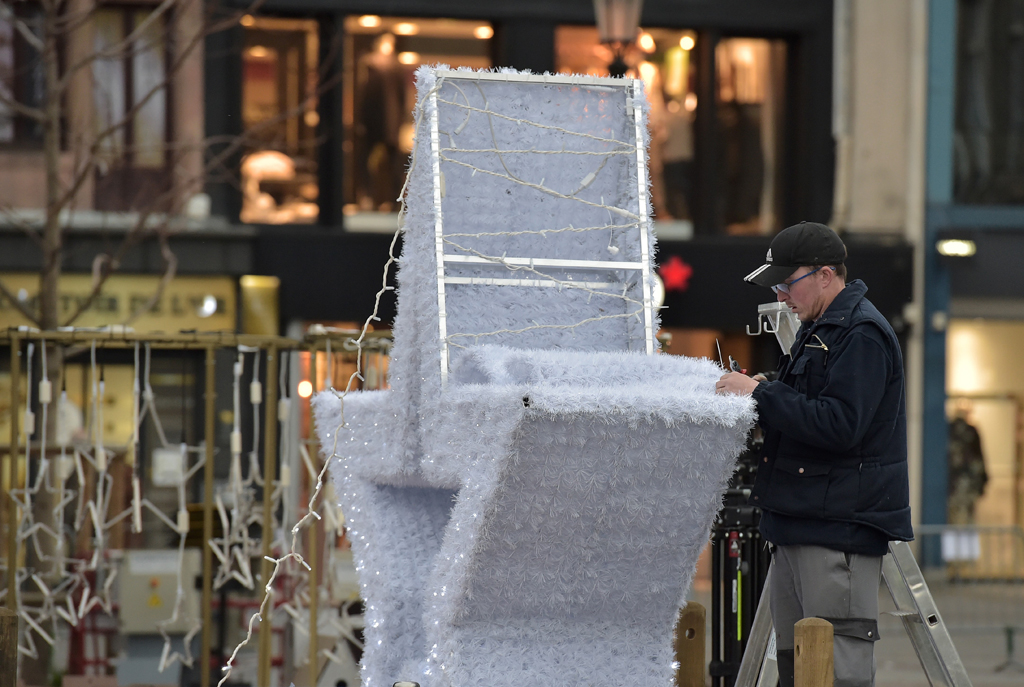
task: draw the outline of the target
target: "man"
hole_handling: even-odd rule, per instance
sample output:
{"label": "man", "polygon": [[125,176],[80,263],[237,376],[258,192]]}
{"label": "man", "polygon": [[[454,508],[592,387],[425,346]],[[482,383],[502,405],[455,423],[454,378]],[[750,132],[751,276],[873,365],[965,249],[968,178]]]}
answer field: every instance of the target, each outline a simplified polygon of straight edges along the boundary
{"label": "man", "polygon": [[865,296],[867,288],[860,279],[846,285],[846,248],[837,234],[823,224],[804,222],[781,231],[771,243],[766,264],[745,277],[745,281],[770,288],[802,321],[790,354],[782,357],[777,381],[727,372],[716,384],[717,393],[750,394],[755,401],[766,438],[750,502],[762,509],[761,534],[773,546],[774,562],[771,578],[770,603],[776,634],[781,687],[793,686],[794,623],[805,617],[822,617],[834,625],[835,687],[869,687],[874,681],[873,642],[878,639],[877,619],[881,561],[890,540],[911,540],[903,366],[900,348],[892,328]]}

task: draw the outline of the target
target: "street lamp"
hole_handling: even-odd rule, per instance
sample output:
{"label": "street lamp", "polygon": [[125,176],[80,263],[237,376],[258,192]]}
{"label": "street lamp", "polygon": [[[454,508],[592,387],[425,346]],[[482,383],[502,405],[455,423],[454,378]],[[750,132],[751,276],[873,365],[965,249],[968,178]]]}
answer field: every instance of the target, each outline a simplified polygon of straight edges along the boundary
{"label": "street lamp", "polygon": [[639,25],[643,0],[593,0],[598,30],[601,43],[608,45],[613,51],[615,57],[609,68],[610,76],[621,77],[625,75],[627,68],[623,58],[626,50],[635,40]]}

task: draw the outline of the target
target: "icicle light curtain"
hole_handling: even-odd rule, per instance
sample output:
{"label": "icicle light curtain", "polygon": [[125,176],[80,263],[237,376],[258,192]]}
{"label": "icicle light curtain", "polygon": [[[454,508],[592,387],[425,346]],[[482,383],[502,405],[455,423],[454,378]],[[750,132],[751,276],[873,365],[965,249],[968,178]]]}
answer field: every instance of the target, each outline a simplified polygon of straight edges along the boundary
{"label": "icicle light curtain", "polygon": [[394,327],[390,391],[322,392],[315,401],[318,432],[347,521],[367,608],[362,681],[370,687],[411,679],[430,687],[482,685],[666,685],[673,679],[672,630],[754,412],[749,399],[713,394],[720,368],[709,361],[656,355],[657,315],[651,302],[653,249],[646,165],[646,103],[640,81],[422,68],[417,73],[416,141],[404,199],[404,247],[399,263],[399,311]]}
{"label": "icicle light curtain", "polygon": [[[132,435],[125,449],[127,462],[131,467],[132,505],[113,513],[114,479],[108,469],[114,452],[103,436],[106,386],[97,358],[96,340],[91,341],[88,373],[90,410],[86,441],[73,441],[69,431],[60,429],[66,420],[60,417],[71,412],[66,390],[55,397],[47,368],[47,341],[40,341],[41,373],[37,392],[42,418],[38,435],[38,451],[34,450],[35,424],[32,393],[36,388],[33,372],[34,343],[27,344],[25,360],[26,396],[22,417],[25,466],[33,466],[24,488],[13,488],[10,493],[19,505],[18,542],[31,546],[37,564],[17,567],[15,588],[21,624],[18,647],[19,655],[34,659],[39,658],[36,636],[53,647],[61,620],[76,628],[95,607],[113,616],[113,593],[120,568],[119,557],[110,555],[109,530],[118,523],[127,520],[133,532],[142,532],[142,510],[150,510],[177,538],[174,569],[177,585],[175,601],[169,615],[154,626],[164,642],[158,665],[160,673],[177,661],[189,666],[193,665],[192,639],[201,629],[200,619],[189,615],[184,606],[184,585],[191,584],[184,572],[185,543],[189,528],[186,497],[191,481],[205,464],[202,447],[169,443],[157,411],[158,404],[151,382],[151,344],[135,343],[134,357]],[[177,513],[167,514],[149,499],[142,497],[136,466],[142,424],[151,421],[161,448],[181,452],[180,476],[176,484]],[[74,534],[87,526],[91,526],[92,553],[87,559],[72,555]],[[48,517],[53,526],[35,519],[39,500],[53,505]],[[51,438],[47,418],[53,404],[58,415],[57,434]],[[47,451],[48,441],[59,446],[59,457],[51,461]],[[95,474],[90,491],[87,487],[86,466]],[[30,578],[34,584],[27,602],[23,588]],[[184,635],[183,639],[172,641],[172,635]],[[7,559],[0,566],[7,573]],[[6,589],[0,596],[5,601]]]}

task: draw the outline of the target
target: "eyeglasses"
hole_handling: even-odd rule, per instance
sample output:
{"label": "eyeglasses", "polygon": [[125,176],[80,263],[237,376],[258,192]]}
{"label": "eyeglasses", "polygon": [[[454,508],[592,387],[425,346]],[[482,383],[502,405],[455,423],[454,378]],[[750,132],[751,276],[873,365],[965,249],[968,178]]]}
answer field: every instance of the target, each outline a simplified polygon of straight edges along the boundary
{"label": "eyeglasses", "polygon": [[[784,282],[771,287],[773,291],[776,295],[780,293],[790,294],[792,286],[801,280],[806,278],[825,268],[826,266],[822,266],[817,268],[798,278],[788,283]],[[835,266],[827,266],[831,270],[835,271]]]}

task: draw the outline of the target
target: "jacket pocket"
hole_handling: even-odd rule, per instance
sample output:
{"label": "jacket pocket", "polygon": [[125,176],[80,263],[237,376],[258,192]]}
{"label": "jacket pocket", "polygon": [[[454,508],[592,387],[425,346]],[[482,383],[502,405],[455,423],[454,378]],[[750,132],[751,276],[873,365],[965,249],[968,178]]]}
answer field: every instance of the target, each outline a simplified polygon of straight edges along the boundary
{"label": "jacket pocket", "polygon": [[807,350],[799,358],[795,360],[787,375],[790,379],[792,387],[797,391],[805,394],[810,398],[817,398],[824,386],[825,370],[824,353],[813,350]]}
{"label": "jacket pocket", "polygon": [[776,459],[772,472],[770,483],[770,498],[766,505],[775,510],[801,516],[819,517],[823,512],[828,489],[831,466],[823,464],[780,456]]}
{"label": "jacket pocket", "polygon": [[861,473],[859,467],[845,467],[835,466],[830,473],[825,503],[825,509],[828,515],[835,517],[852,518],[859,505],[861,482]]}
{"label": "jacket pocket", "polygon": [[881,464],[877,462],[865,462],[861,471],[856,510],[860,513],[871,512],[885,512],[898,510],[909,504],[909,489],[906,463]]}

